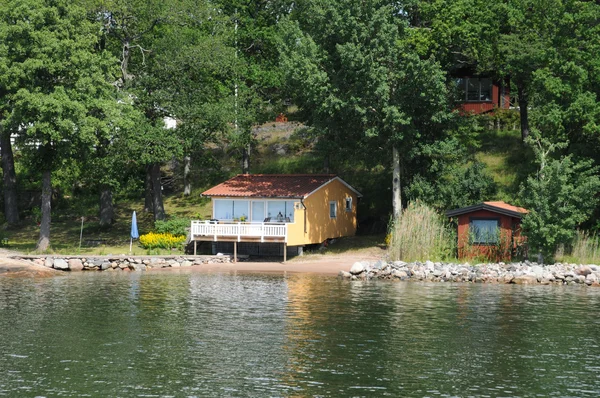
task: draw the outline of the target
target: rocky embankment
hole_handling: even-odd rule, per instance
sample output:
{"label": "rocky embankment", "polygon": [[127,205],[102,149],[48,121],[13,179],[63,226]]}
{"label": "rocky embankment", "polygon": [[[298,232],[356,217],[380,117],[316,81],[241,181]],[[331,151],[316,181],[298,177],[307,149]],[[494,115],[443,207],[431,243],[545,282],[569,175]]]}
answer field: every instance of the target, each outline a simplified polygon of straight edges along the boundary
{"label": "rocky embankment", "polygon": [[107,256],[90,257],[56,256],[19,256],[12,258],[19,261],[28,263],[35,266],[49,268],[62,271],[113,271],[117,270],[128,271],[141,271],[153,268],[165,268],[190,267],[195,265],[225,263],[231,262],[230,256],[206,256],[188,257],[176,256],[172,257],[144,256],[140,257],[124,256],[117,256],[113,257]]}
{"label": "rocky embankment", "polygon": [[408,263],[400,261],[389,262],[378,261],[376,262],[355,262],[349,272],[340,271],[339,276],[346,279],[357,280],[378,279],[416,281],[447,282],[458,282],[516,284],[558,284],[600,286],[600,267],[596,265],[560,264],[543,265],[527,261],[515,263],[485,263],[475,265],[433,262],[429,261]]}

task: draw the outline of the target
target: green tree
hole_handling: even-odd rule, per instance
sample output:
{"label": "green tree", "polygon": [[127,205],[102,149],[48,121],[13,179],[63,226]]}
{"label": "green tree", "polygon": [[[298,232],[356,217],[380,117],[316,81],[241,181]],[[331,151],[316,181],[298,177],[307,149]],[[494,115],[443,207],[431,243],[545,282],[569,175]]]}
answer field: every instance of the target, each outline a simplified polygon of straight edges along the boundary
{"label": "green tree", "polygon": [[334,141],[340,148],[349,148],[357,159],[363,156],[386,162],[387,154],[392,154],[393,215],[398,218],[402,208],[401,191],[402,179],[407,179],[400,170],[408,168],[414,157],[419,157],[418,143],[433,142],[443,138],[445,133],[444,125],[451,117],[447,101],[449,96],[444,73],[434,58],[421,58],[407,41],[409,26],[401,8],[381,1],[374,0],[360,3],[350,3],[338,1],[316,2],[307,1],[299,6],[292,22],[285,26],[285,45],[282,52],[283,66],[292,90],[294,101],[300,105],[306,121],[324,132],[322,139]]}
{"label": "green tree", "polygon": [[252,129],[255,125],[274,119],[276,112],[282,109],[281,92],[283,74],[279,64],[281,45],[281,39],[278,23],[283,16],[288,14],[293,2],[286,0],[236,0],[218,2],[225,14],[229,16],[233,30],[232,45],[235,49],[237,61],[231,82],[234,90],[233,107],[233,128],[231,132],[231,143],[235,152],[241,152],[243,174],[249,172],[251,149],[254,144]]}
{"label": "green tree", "polygon": [[534,149],[539,168],[537,174],[529,177],[522,187],[520,193],[522,205],[530,212],[524,217],[522,224],[524,234],[527,238],[531,254],[541,253],[547,259],[552,258],[559,244],[570,244],[575,236],[575,228],[589,218],[598,201],[597,195],[600,190],[600,180],[597,167],[592,167],[592,162],[588,160],[575,161],[572,155],[562,156],[555,158],[551,156],[553,152],[566,146],[567,143],[553,144],[548,140],[540,137],[536,130],[527,141]]}
{"label": "green tree", "polygon": [[113,88],[110,83],[114,80],[112,66],[116,63],[108,53],[96,51],[99,26],[87,20],[85,10],[66,1],[32,0],[7,0],[0,9],[2,56],[7,67],[6,72],[15,88],[11,90],[14,94],[9,96],[11,112],[5,123],[13,131],[19,131],[18,138],[19,145],[29,162],[42,171],[42,219],[37,249],[43,251],[49,247],[50,235],[52,183],[51,176],[52,171],[82,153],[87,153],[97,142],[97,131],[106,129],[107,110],[117,106]]}

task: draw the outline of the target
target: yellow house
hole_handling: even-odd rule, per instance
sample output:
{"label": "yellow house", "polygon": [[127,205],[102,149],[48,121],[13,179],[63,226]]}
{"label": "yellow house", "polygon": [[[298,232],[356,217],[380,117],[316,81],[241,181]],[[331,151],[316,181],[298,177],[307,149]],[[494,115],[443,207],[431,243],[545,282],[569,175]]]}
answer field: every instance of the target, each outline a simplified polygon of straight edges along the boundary
{"label": "yellow house", "polygon": [[191,238],[195,243],[199,241],[226,242],[233,242],[233,250],[235,254],[239,246],[247,248],[254,254],[262,248],[264,254],[269,254],[268,244],[278,243],[276,253],[270,254],[280,254],[283,250],[284,260],[287,252],[301,254],[303,246],[321,243],[328,239],[354,235],[357,227],[357,201],[362,195],[339,177],[329,174],[257,174],[253,175],[238,175],[204,192],[203,195],[212,198],[212,221],[192,221],[191,230]]}

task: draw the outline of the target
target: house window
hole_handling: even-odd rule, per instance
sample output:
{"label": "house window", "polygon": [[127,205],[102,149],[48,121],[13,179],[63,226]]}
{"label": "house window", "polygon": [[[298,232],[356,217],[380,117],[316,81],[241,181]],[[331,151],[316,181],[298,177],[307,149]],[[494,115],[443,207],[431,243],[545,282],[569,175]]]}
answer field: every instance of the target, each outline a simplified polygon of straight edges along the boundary
{"label": "house window", "polygon": [[346,212],[348,212],[352,211],[352,197],[347,197],[345,200],[345,208]]}
{"label": "house window", "polygon": [[470,240],[472,244],[489,245],[498,244],[500,236],[499,231],[499,220],[495,219],[472,219],[469,224]]}
{"label": "house window", "polygon": [[243,218],[247,220],[249,213],[249,201],[243,200],[224,200],[220,199],[218,200],[214,200],[214,218],[220,220],[228,220],[239,219]]}
{"label": "house window", "polygon": [[271,221],[277,221],[294,222],[294,201],[267,201],[267,217],[271,219]]}
{"label": "house window", "polygon": [[331,201],[330,200],[329,205],[330,218],[336,218],[337,214],[337,202],[333,201]]}
{"label": "house window", "polygon": [[492,102],[492,81],[488,78],[481,78],[469,77],[467,78],[457,78],[455,81],[460,93],[460,98],[465,101],[470,102]]}
{"label": "house window", "polygon": [[214,200],[214,218],[221,220],[229,220],[233,218],[233,200]]}

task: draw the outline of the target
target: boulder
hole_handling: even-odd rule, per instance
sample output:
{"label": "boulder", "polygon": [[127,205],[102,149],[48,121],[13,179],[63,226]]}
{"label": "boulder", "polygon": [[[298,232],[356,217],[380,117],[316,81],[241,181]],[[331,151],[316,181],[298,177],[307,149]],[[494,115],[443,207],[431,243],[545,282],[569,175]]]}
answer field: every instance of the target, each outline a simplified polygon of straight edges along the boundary
{"label": "boulder", "polygon": [[99,267],[100,269],[104,271],[105,270],[111,269],[111,263],[109,262],[102,262]]}
{"label": "boulder", "polygon": [[404,279],[408,277],[408,275],[405,271],[399,270],[394,269],[392,272],[392,276],[396,278]]}
{"label": "boulder", "polygon": [[346,279],[350,279],[352,276],[352,274],[348,272],[341,270],[340,271],[338,274],[338,277],[341,278]]}
{"label": "boulder", "polygon": [[193,265],[194,264],[190,261],[185,260],[181,262],[181,267],[189,267]]}
{"label": "boulder", "polygon": [[426,270],[431,271],[433,271],[435,269],[435,265],[431,260],[430,262],[429,260],[425,262],[425,266]]}
{"label": "boulder", "polygon": [[350,270],[350,274],[354,275],[358,275],[364,272],[365,270],[365,269],[364,265],[360,262],[355,262],[352,266]]}
{"label": "boulder", "polygon": [[69,268],[68,263],[63,259],[55,259],[53,265],[53,266],[55,269],[64,270],[68,270]]}
{"label": "boulder", "polygon": [[50,257],[47,257],[44,262],[44,266],[50,268],[52,268],[54,263],[54,259]]}
{"label": "boulder", "polygon": [[522,275],[515,277],[512,281],[512,283],[521,285],[522,284],[537,284],[538,281],[536,276],[534,275]]}
{"label": "boulder", "polygon": [[140,264],[134,263],[136,264],[129,264],[129,268],[136,271],[145,271],[146,269],[146,265],[144,264]]}
{"label": "boulder", "polygon": [[592,273],[592,269],[588,266],[581,266],[574,270],[576,275],[585,276],[586,276]]}
{"label": "boulder", "polygon": [[81,260],[79,259],[69,259],[68,262],[68,266],[71,271],[82,271],[83,269],[83,264]]}
{"label": "boulder", "polygon": [[540,280],[542,279],[544,274],[544,270],[541,266],[537,265],[531,267],[531,273],[536,276],[537,279]]}

